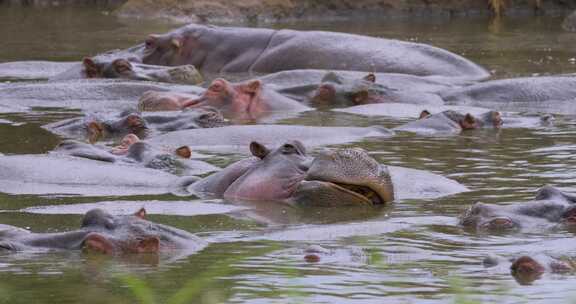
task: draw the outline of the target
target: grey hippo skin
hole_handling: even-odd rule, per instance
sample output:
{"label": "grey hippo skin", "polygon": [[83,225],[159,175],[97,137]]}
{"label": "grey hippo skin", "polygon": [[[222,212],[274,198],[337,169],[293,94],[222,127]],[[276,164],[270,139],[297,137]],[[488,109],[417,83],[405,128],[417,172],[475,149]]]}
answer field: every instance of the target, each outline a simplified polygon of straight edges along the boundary
{"label": "grey hippo skin", "polygon": [[565,193],[549,185],[539,189],[535,197],[534,201],[505,205],[492,205],[481,203],[476,203],[463,213],[460,219],[460,223],[465,229],[469,229],[474,231],[495,232],[501,232],[514,231],[536,227],[564,225],[570,227],[575,227],[576,221],[576,196]]}
{"label": "grey hippo skin", "polygon": [[[388,167],[381,165],[363,150],[355,148],[341,149],[322,153],[315,157],[309,157],[302,143],[298,141],[289,141],[272,151],[258,142],[251,142],[250,149],[253,157],[239,161],[222,170],[191,185],[189,189],[197,195],[212,197],[221,197],[233,201],[277,201],[306,206],[343,206],[348,205],[357,206],[362,205],[366,206],[381,204],[404,198],[404,192],[399,196],[396,189],[402,187],[408,179],[414,184],[427,181],[418,181],[418,175],[400,168],[394,170],[399,172],[391,174]],[[429,191],[446,195],[446,188],[456,192],[467,191],[465,187],[453,184],[445,188],[444,179],[440,177],[426,185]],[[399,174],[397,178],[391,175]]]}
{"label": "grey hippo skin", "polygon": [[500,113],[496,111],[488,111],[476,116],[469,113],[464,114],[453,110],[448,110],[435,114],[431,114],[425,110],[421,114],[419,119],[405,124],[393,129],[397,131],[405,131],[419,133],[458,133],[465,130],[471,130],[483,128],[500,128],[502,124],[502,119]]}
{"label": "grey hippo skin", "polygon": [[368,138],[388,138],[393,136],[394,132],[380,126],[366,127],[324,127],[289,125],[236,125],[217,128],[185,130],[172,132],[147,139],[150,144],[175,146],[188,145],[193,149],[229,153],[247,153],[250,142],[255,141],[265,145],[277,146],[288,140],[299,140],[308,147],[314,147],[355,142]]}
{"label": "grey hippo skin", "polygon": [[190,176],[181,177],[158,170],[128,165],[110,164],[99,161],[63,155],[13,155],[11,156],[0,156],[0,192],[11,194],[73,194],[89,196],[118,195],[138,195],[176,193],[183,193],[184,188],[198,178]]}
{"label": "grey hippo skin", "polygon": [[488,71],[462,57],[442,49],[422,44],[332,32],[259,29],[254,28],[220,27],[192,24],[162,35],[150,35],[146,40],[142,52],[142,63],[173,66],[187,64],[192,64],[202,71],[213,72],[263,72],[267,73],[295,69],[331,69],[411,74],[424,76],[428,75],[457,76],[479,79],[489,77]]}
{"label": "grey hippo skin", "polygon": [[63,154],[83,158],[112,163],[138,165],[148,168],[160,170],[177,175],[197,175],[209,173],[220,170],[219,168],[202,161],[189,159],[193,153],[186,145],[172,150],[162,148],[140,141],[136,138],[133,142],[124,138],[120,146],[110,149],[103,147],[72,140],[66,140],[60,143],[52,153]]}
{"label": "grey hippo skin", "polygon": [[571,32],[576,32],[576,11],[575,11],[570,14],[563,20],[562,27],[565,30]]}
{"label": "grey hippo skin", "polygon": [[44,128],[54,133],[64,137],[82,140],[87,140],[93,143],[99,140],[113,138],[119,138],[129,134],[134,134],[141,138],[147,137],[151,132],[160,133],[188,129],[222,127],[228,124],[219,111],[213,108],[208,107],[204,107],[178,112],[146,113],[139,113],[128,111],[121,113],[120,117],[114,117],[108,118],[104,115],[88,115],[78,118],[73,118],[45,125]]}
{"label": "grey hippo skin", "polygon": [[12,80],[10,79],[27,80],[45,80],[79,66],[78,62],[62,62],[40,61],[18,61],[16,62],[8,62],[0,63],[0,79],[5,79]]}
{"label": "grey hippo skin", "polygon": [[175,109],[182,108],[214,107],[223,112],[224,116],[233,119],[256,120],[270,113],[277,112],[284,114],[290,112],[299,112],[311,110],[297,101],[284,96],[271,89],[259,80],[251,80],[240,83],[233,84],[221,78],[213,80],[206,90],[198,97],[168,92],[148,92],[142,96],[139,102],[139,109],[147,111]]}
{"label": "grey hippo skin", "polygon": [[444,91],[440,95],[444,100],[446,105],[454,105],[477,106],[500,110],[523,111],[537,111],[549,113],[568,114],[572,114],[576,113],[573,104],[576,97],[576,77],[572,76],[545,76],[541,77],[532,77],[507,79],[488,81],[461,88]]}
{"label": "grey hippo skin", "polygon": [[193,65],[185,65],[172,67],[149,65],[131,61],[125,58],[112,58],[104,56],[105,57],[88,57],[84,58],[81,64],[77,64],[69,69],[50,78],[50,80],[63,80],[93,78],[118,78],[130,80],[136,80],[151,81],[181,84],[196,85],[204,82],[203,78]]}
{"label": "grey hippo skin", "polygon": [[147,91],[176,91],[195,94],[199,94],[205,90],[199,87],[142,81],[134,81],[119,79],[86,79],[80,80],[28,83],[13,83],[0,86],[0,107],[6,107],[14,111],[27,111],[33,107],[77,109],[96,112],[116,112],[127,109],[136,109],[139,97]]}
{"label": "grey hippo skin", "polygon": [[76,230],[58,233],[32,233],[26,230],[10,226],[0,226],[0,250],[19,251],[73,250],[81,250],[111,255],[141,253],[159,253],[185,249],[198,251],[205,247],[207,243],[194,235],[185,231],[168,226],[151,222],[145,219],[146,212],[143,208],[132,215],[114,216],[100,209],[94,209],[87,212],[83,218],[81,228]]}

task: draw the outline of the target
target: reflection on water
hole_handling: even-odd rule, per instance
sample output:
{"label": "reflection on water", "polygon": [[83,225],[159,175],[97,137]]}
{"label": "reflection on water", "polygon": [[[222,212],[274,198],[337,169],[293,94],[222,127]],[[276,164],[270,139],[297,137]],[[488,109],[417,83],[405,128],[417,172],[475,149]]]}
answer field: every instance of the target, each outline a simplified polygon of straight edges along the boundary
{"label": "reflection on water", "polygon": [[[213,212],[191,200],[186,212],[150,215],[150,219],[195,232],[213,243],[200,253],[182,257],[126,257],[114,259],[71,253],[29,254],[0,254],[0,303],[132,303],[144,295],[152,301],[178,303],[311,303],[375,303],[452,302],[454,298],[496,302],[565,303],[576,297],[575,276],[546,274],[530,286],[520,286],[510,275],[508,259],[524,254],[547,254],[553,256],[576,256],[572,233],[548,228],[506,235],[480,235],[464,231],[457,225],[459,213],[474,202],[503,204],[531,199],[539,187],[549,183],[576,192],[575,118],[558,117],[554,126],[531,129],[508,129],[471,132],[456,136],[420,136],[404,133],[389,139],[368,140],[358,144],[382,163],[428,170],[453,178],[469,187],[473,191],[435,200],[406,200],[384,208],[347,210],[297,209],[274,205],[250,205],[239,208],[214,208]],[[304,29],[325,29],[352,32],[431,43],[464,55],[494,71],[497,76],[574,73],[576,35],[559,31],[561,18],[543,18],[503,19],[497,26],[484,19],[392,21],[383,20],[348,23],[302,23],[273,25]],[[134,44],[150,33],[167,31],[172,25],[145,21],[135,22],[121,21],[105,13],[78,9],[59,11],[0,8],[1,61],[38,59],[57,60],[78,60],[87,55]],[[0,223],[28,227],[34,231],[61,231],[78,227],[81,214],[59,215],[13,212],[33,206],[132,201],[181,200],[171,195],[118,198],[10,196],[0,195]],[[50,151],[60,140],[39,127],[43,124],[78,115],[65,111],[54,111],[50,113],[0,114],[0,154],[41,153]],[[406,121],[321,111],[282,122],[307,125],[360,126],[381,125],[392,127]],[[310,245],[321,245],[328,250],[315,262],[306,262],[304,249]],[[501,261],[499,265],[487,268],[481,264],[485,256],[495,256]],[[220,164],[228,162],[219,158],[212,160]],[[133,288],[139,282],[145,287]]]}

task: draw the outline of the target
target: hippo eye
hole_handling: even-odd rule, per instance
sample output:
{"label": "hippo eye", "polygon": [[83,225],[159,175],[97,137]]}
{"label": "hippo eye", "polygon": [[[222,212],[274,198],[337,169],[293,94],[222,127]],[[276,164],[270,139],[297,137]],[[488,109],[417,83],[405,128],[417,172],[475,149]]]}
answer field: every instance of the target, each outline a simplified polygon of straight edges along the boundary
{"label": "hippo eye", "polygon": [[282,153],[285,154],[293,154],[298,153],[298,151],[293,145],[289,144],[284,144],[282,147]]}
{"label": "hippo eye", "polygon": [[153,39],[146,39],[145,42],[145,47],[148,48],[152,48],[154,44],[154,43]]}

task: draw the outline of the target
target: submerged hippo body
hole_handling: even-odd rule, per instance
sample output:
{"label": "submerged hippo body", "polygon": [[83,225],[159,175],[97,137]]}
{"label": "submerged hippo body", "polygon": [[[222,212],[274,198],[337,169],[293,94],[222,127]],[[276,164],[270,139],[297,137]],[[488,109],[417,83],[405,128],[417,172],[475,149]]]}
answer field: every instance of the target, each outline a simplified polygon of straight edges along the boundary
{"label": "submerged hippo body", "polygon": [[137,102],[141,95],[148,91],[177,91],[191,93],[204,91],[200,87],[127,80],[117,79],[91,79],[89,80],[78,80],[32,83],[13,83],[0,86],[0,107],[10,108],[14,111],[20,111],[35,107],[51,108],[56,107],[60,108],[77,109],[96,112],[115,112],[129,108],[136,109]]}
{"label": "submerged hippo body", "polygon": [[199,175],[219,170],[219,168],[202,161],[189,159],[192,153],[189,148],[184,146],[172,151],[154,146],[139,140],[110,149],[72,140],[66,140],[59,144],[53,153],[58,153],[105,162],[121,164],[134,164],[143,166],[148,168],[161,170],[172,174],[181,175]]}
{"label": "submerged hippo body", "polygon": [[500,110],[523,111],[536,111],[549,113],[568,114],[572,114],[576,113],[573,106],[573,102],[576,97],[576,77],[572,76],[545,76],[541,77],[532,77],[508,79],[488,81],[461,88],[444,91],[440,94],[447,105],[460,105],[485,107]]}
{"label": "submerged hippo body", "polygon": [[102,56],[103,57],[84,58],[81,64],[76,64],[69,69],[50,78],[50,80],[66,80],[92,78],[118,78],[130,80],[139,80],[194,85],[202,83],[203,78],[193,65],[185,65],[172,67],[149,65],[131,61],[124,58],[113,58]]}
{"label": "submerged hippo body", "polygon": [[[388,167],[382,166],[361,149],[343,149],[323,153],[313,158],[308,156],[302,143],[298,141],[289,141],[272,151],[257,142],[251,142],[250,147],[253,157],[236,162],[225,169],[201,180],[190,186],[192,192],[202,196],[221,197],[230,200],[280,201],[298,205],[313,206],[375,205],[382,204],[398,199],[420,197],[426,197],[430,191],[437,195],[444,195],[468,190],[465,188],[445,181],[437,175],[435,181],[428,183],[424,180],[435,178],[427,175],[420,181],[421,176],[411,171],[396,168],[394,174],[390,174]],[[408,191],[398,190],[407,182],[417,185]]]}
{"label": "submerged hippo body", "polygon": [[142,209],[133,215],[125,216],[114,216],[100,209],[94,209],[87,212],[84,217],[80,229],[67,232],[55,233],[32,233],[26,230],[14,227],[0,227],[0,250],[20,251],[65,250],[78,250],[82,249],[89,252],[96,252],[106,254],[146,253],[157,253],[183,249],[196,251],[206,247],[206,242],[188,232],[168,226],[151,222],[145,219],[146,211]]}
{"label": "submerged hippo body", "polygon": [[0,192],[11,194],[75,194],[92,196],[113,195],[132,195],[161,194],[173,192],[182,192],[185,186],[197,179],[191,177],[181,177],[157,170],[133,166],[104,163],[100,161],[67,156],[25,155],[14,155],[12,156],[0,156]]}
{"label": "submerged hippo body", "polygon": [[298,140],[308,147],[314,147],[337,144],[341,144],[358,141],[365,138],[386,138],[394,136],[394,132],[380,126],[368,127],[323,127],[288,125],[236,125],[218,128],[186,130],[172,132],[150,138],[149,142],[153,144],[174,146],[187,145],[193,149],[222,152],[235,152],[246,153],[250,142],[257,141],[265,145],[277,146],[288,140]]}
{"label": "submerged hippo body", "polygon": [[184,108],[213,107],[219,109],[227,117],[238,119],[257,119],[271,113],[279,113],[284,114],[290,112],[302,112],[310,109],[296,101],[279,94],[258,80],[252,80],[240,83],[234,84],[220,78],[213,81],[207,89],[207,90],[197,97],[178,93],[173,94],[165,92],[161,93],[149,92],[142,96],[139,103],[139,108],[145,110],[160,110]]}
{"label": "submerged hippo body", "polygon": [[565,193],[551,186],[544,186],[537,193],[534,201],[522,203],[500,206],[477,203],[472,206],[461,216],[460,223],[464,228],[480,231],[497,231],[495,232],[519,230],[523,228],[556,225],[561,224],[572,225],[576,224],[576,196]]}
{"label": "submerged hippo body", "polygon": [[350,34],[316,31],[275,30],[250,28],[220,27],[192,24],[163,35],[151,35],[146,41],[142,61],[147,64],[168,65],[192,64],[203,71],[222,72],[272,72],[295,69],[330,69],[398,73],[421,75],[461,76],[472,78],[485,78],[489,75],[485,70],[464,58],[442,49],[422,44],[398,41]]}

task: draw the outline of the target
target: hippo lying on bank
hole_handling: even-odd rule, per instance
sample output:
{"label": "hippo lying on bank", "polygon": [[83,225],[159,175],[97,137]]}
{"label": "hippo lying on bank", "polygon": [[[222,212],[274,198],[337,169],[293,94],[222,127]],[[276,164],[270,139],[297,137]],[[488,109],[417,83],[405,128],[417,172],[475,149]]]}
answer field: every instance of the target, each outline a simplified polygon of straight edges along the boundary
{"label": "hippo lying on bank", "polygon": [[81,64],[75,65],[69,69],[61,73],[50,78],[52,80],[64,80],[90,78],[118,78],[130,80],[136,80],[151,81],[181,84],[196,85],[204,82],[203,78],[193,65],[185,65],[172,67],[149,65],[134,62],[124,58],[113,58],[102,56],[92,58],[88,57],[84,58]]}
{"label": "hippo lying on bank", "polygon": [[142,141],[134,134],[129,134],[123,138],[120,145],[110,149],[72,140],[65,140],[57,146],[54,152],[84,158],[112,163],[123,164],[136,164],[141,165],[147,168],[162,170],[166,172],[178,175],[198,175],[216,171],[220,169],[203,161],[195,160],[191,160],[192,152],[188,146],[182,146],[171,150],[157,147]]}
{"label": "hippo lying on bank", "polygon": [[334,72],[327,72],[317,85],[308,85],[297,87],[291,87],[278,90],[279,93],[304,101],[313,103],[317,105],[325,105],[345,107],[364,104],[379,103],[400,103],[442,105],[444,102],[437,94],[418,91],[413,89],[407,90],[401,90],[392,88],[382,84],[376,83],[376,75],[372,73],[365,75],[361,78],[346,78]]}
{"label": "hippo lying on bank", "polygon": [[240,83],[233,84],[221,78],[214,80],[206,90],[198,97],[186,94],[165,92],[148,92],[143,95],[139,102],[139,109],[145,111],[168,110],[176,110],[186,108],[193,108],[209,106],[221,110],[226,117],[237,119],[250,119],[255,120],[267,114],[279,113],[284,114],[288,112],[301,112],[311,109],[292,99],[286,97],[276,92],[265,85],[259,80],[252,80]]}
{"label": "hippo lying on bank", "polygon": [[551,186],[545,186],[538,190],[534,201],[524,203],[501,206],[477,203],[472,206],[461,216],[460,223],[464,228],[482,231],[493,231],[497,232],[518,230],[523,228],[547,225],[555,225],[562,224],[571,226],[576,224],[576,196],[565,193]]}
{"label": "hippo lying on bank", "polygon": [[192,234],[176,228],[151,222],[145,219],[146,212],[143,208],[133,215],[123,216],[114,216],[100,209],[94,209],[87,212],[84,217],[80,229],[61,233],[32,233],[23,229],[6,225],[0,226],[0,250],[19,251],[70,250],[83,250],[89,252],[95,252],[109,255],[143,253],[156,253],[180,250],[200,250],[206,246],[206,242]]}
{"label": "hippo lying on bank", "polygon": [[49,124],[43,127],[55,133],[70,138],[81,139],[87,139],[93,143],[101,139],[120,138],[129,134],[134,134],[141,138],[147,137],[151,130],[162,132],[166,132],[189,129],[218,127],[226,125],[227,123],[218,110],[208,107],[180,112],[170,113],[142,113],[140,114],[131,112],[123,113],[120,118],[106,119],[91,115],[85,117],[68,119],[63,121]]}
{"label": "hippo lying on bank", "polygon": [[199,94],[205,90],[197,86],[166,84],[118,79],[87,79],[79,80],[31,83],[13,83],[0,86],[0,107],[6,107],[15,111],[26,111],[30,108],[58,108],[77,109],[95,112],[118,112],[129,108],[136,109],[137,101],[146,91],[173,91]]}
{"label": "hippo lying on bank", "polygon": [[541,77],[529,77],[488,81],[461,88],[453,89],[445,91],[440,94],[446,105],[455,105],[476,106],[500,110],[521,111],[535,111],[547,113],[568,114],[572,114],[576,113],[576,107],[573,106],[576,95],[576,77],[572,76],[545,76]]}
{"label": "hippo lying on bank", "polygon": [[328,69],[399,73],[418,75],[432,75],[455,76],[479,79],[489,77],[488,72],[465,58],[442,49],[423,44],[333,32],[312,31],[276,30],[256,28],[222,27],[191,24],[162,35],[149,35],[141,51],[142,63],[160,65],[173,65],[192,64],[202,71],[213,72],[262,72],[267,73],[285,70],[300,69]]}
{"label": "hippo lying on bank", "polygon": [[[392,174],[387,166],[381,165],[363,150],[356,148],[341,149],[323,153],[313,158],[308,156],[302,143],[298,141],[289,141],[272,151],[258,142],[251,142],[250,149],[253,157],[239,161],[218,172],[191,185],[188,189],[199,196],[222,197],[229,200],[268,201],[277,201],[306,206],[365,206],[381,204],[416,195],[423,195],[422,190],[432,192],[437,196],[466,191],[466,188],[440,176],[428,177],[434,181],[418,180],[418,175],[408,169],[396,168]],[[420,189],[407,194],[405,188],[416,187]]]}

